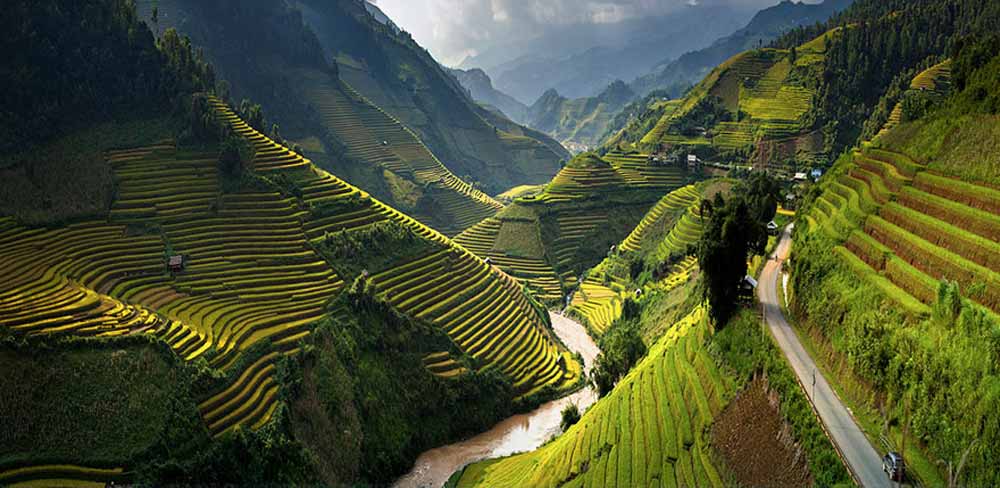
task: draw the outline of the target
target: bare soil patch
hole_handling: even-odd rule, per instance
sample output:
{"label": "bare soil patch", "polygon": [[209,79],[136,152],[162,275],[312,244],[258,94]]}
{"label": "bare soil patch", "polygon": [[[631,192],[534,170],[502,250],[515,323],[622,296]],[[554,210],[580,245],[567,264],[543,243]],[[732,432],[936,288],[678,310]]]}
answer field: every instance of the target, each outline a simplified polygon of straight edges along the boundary
{"label": "bare soil patch", "polygon": [[763,487],[777,487],[812,486],[812,481],[804,451],[796,445],[791,428],[781,417],[777,393],[768,391],[766,379],[757,378],[728,405],[714,422],[711,433],[713,446],[722,456],[740,484],[744,486]]}

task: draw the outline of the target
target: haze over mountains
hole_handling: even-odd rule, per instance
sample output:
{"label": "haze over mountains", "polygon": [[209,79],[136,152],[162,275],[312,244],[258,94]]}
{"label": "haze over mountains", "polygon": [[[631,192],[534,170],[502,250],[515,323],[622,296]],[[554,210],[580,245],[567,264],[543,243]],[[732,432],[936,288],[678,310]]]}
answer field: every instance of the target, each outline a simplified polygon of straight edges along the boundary
{"label": "haze over mountains", "polygon": [[537,38],[518,40],[496,46],[479,55],[465,59],[459,68],[480,68],[489,73],[497,89],[530,106],[547,90],[554,89],[561,95],[571,98],[593,96],[616,79],[630,80],[649,71],[658,62],[704,46],[742,26],[754,11],[748,8],[698,5],[685,7],[666,15],[602,24],[575,24],[553,27]]}
{"label": "haze over mountains", "polygon": [[[852,0],[829,0],[816,4],[784,0],[752,14],[737,8],[714,8],[701,5],[681,9],[667,15],[608,24],[560,26],[535,38],[524,39],[493,47],[482,54],[464,59],[461,66],[474,68],[453,72],[478,102],[496,107],[513,119],[549,134],[575,151],[595,146],[608,132],[621,128],[629,114],[620,114],[629,103],[656,90],[664,90],[663,95],[676,97],[717,65],[736,53],[765,45],[792,28],[824,21],[850,4]],[[626,81],[627,87],[615,85],[615,81]]]}

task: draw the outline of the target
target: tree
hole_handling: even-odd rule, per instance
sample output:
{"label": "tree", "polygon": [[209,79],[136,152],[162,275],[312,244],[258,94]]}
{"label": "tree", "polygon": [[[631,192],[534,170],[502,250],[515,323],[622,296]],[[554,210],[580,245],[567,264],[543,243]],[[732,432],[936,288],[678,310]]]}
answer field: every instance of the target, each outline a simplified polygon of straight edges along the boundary
{"label": "tree", "polygon": [[578,407],[575,403],[570,403],[561,412],[562,419],[560,424],[563,431],[567,430],[579,421],[581,416]]}
{"label": "tree", "polygon": [[597,357],[591,373],[591,379],[598,391],[599,396],[603,397],[612,390],[617,382],[645,355],[647,348],[641,337],[638,324],[635,320],[618,320],[612,326],[599,341],[599,345],[602,352]]}
{"label": "tree", "polygon": [[236,177],[242,174],[248,168],[253,157],[252,148],[247,140],[235,134],[229,133],[221,145],[218,163],[220,172],[231,177]]}
{"label": "tree", "polygon": [[249,125],[260,132],[264,132],[265,122],[264,112],[260,104],[253,103],[248,99],[244,98],[241,102],[238,111],[241,118]]}
{"label": "tree", "polygon": [[727,201],[718,193],[711,205],[707,207],[711,212],[704,232],[698,244],[699,265],[705,276],[706,285],[704,292],[710,306],[711,318],[720,326],[728,322],[738,308],[739,288],[747,272],[747,261],[750,256],[764,254],[767,242],[766,223],[774,217],[777,205],[778,184],[764,173],[753,173],[749,179],[738,185],[733,191],[733,196]]}

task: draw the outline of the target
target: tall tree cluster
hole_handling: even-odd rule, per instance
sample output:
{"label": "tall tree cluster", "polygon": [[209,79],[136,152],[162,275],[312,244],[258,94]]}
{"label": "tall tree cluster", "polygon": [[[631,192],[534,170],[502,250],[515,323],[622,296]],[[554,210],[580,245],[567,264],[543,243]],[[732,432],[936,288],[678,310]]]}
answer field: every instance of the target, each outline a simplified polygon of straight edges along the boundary
{"label": "tall tree cluster", "polygon": [[776,181],[763,172],[757,172],[736,186],[728,200],[718,193],[712,201],[702,206],[702,217],[707,219],[705,230],[698,244],[699,265],[704,275],[705,287],[704,292],[710,307],[710,316],[720,326],[728,322],[738,309],[740,287],[748,268],[747,260],[752,256],[764,254],[768,238],[766,224],[775,216],[780,188]]}
{"label": "tall tree cluster", "polygon": [[[214,71],[192,48],[190,42],[169,30],[159,44],[145,23],[139,20],[133,0],[13,0],[5,3],[0,16],[4,27],[0,42],[5,58],[0,67],[0,136],[0,151],[16,149],[24,144],[41,142],[57,134],[67,126],[112,117],[124,111],[167,107],[177,93],[211,88],[214,83]],[[156,107],[136,105],[154,103]]]}
{"label": "tall tree cluster", "polygon": [[816,122],[834,136],[828,149],[835,154],[854,144],[862,134],[863,123],[872,115],[881,97],[891,88],[894,79],[900,72],[916,69],[932,57],[947,57],[964,38],[986,36],[1000,31],[1000,2],[976,0],[859,0],[850,7],[827,22],[793,30],[774,42],[773,46],[787,49],[812,39],[835,27],[841,28],[826,40],[826,54],[821,78],[813,81],[819,99],[814,109]]}

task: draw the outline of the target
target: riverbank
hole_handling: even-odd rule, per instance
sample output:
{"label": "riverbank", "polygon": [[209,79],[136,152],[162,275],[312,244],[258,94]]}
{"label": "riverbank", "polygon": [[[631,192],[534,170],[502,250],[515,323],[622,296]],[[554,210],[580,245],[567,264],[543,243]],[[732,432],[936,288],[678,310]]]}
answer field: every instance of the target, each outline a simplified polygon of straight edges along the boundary
{"label": "riverbank", "polygon": [[[576,404],[582,413],[596,401],[598,395],[588,386],[565,397],[548,402],[529,412],[512,416],[500,422],[487,431],[465,440],[426,451],[419,456],[410,472],[396,481],[393,486],[400,488],[441,487],[455,471],[472,462],[514,454],[535,449],[560,432],[561,410],[571,403]],[[549,312],[554,332],[571,351],[580,354],[584,361],[584,372],[588,373],[600,351],[582,324],[558,313]]]}

